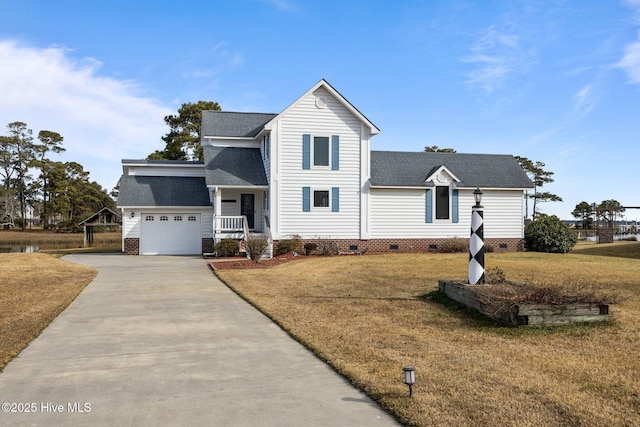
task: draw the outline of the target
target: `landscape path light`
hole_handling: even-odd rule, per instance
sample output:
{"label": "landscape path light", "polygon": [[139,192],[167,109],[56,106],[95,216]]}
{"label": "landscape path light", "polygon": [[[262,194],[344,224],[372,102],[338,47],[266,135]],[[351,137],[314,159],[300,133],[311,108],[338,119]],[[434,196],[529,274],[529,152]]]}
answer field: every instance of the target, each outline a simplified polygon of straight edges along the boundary
{"label": "landscape path light", "polygon": [[472,207],[471,230],[469,245],[469,259],[468,280],[470,285],[481,284],[485,284],[484,256],[485,250],[483,232],[483,208],[481,204],[483,193],[479,187],[474,192],[475,206]]}
{"label": "landscape path light", "polygon": [[404,374],[404,383],[408,385],[409,387],[409,396],[412,397],[412,387],[416,380],[415,367],[411,366],[408,366],[403,368]]}

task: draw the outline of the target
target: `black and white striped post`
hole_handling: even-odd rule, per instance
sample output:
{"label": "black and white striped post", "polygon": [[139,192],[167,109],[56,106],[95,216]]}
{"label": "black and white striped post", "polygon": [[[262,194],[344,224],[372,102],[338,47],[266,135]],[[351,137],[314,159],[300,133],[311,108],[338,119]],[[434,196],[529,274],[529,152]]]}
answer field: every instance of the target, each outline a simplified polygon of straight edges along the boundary
{"label": "black and white striped post", "polygon": [[469,246],[469,252],[470,256],[469,261],[468,278],[469,284],[485,284],[484,255],[485,251],[483,231],[483,208],[480,204],[482,199],[483,192],[478,187],[474,192],[475,206],[472,207],[471,232]]}

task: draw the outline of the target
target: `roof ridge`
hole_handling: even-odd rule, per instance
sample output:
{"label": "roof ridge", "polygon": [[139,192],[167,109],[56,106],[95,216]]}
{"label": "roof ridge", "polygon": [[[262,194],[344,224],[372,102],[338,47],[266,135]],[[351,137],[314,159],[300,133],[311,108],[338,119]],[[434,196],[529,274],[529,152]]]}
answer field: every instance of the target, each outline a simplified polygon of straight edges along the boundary
{"label": "roof ridge", "polygon": [[228,113],[239,114],[268,115],[273,115],[275,116],[279,114],[277,113],[255,112],[243,111],[231,111],[211,110],[202,110],[212,113]]}

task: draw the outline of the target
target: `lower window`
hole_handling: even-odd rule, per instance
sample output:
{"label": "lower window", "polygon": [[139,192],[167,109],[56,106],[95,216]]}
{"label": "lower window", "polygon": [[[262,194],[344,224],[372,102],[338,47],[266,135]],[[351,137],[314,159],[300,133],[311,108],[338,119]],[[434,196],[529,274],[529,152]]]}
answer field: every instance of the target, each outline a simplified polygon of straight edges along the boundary
{"label": "lower window", "polygon": [[329,207],[329,191],[314,191],[314,207]]}

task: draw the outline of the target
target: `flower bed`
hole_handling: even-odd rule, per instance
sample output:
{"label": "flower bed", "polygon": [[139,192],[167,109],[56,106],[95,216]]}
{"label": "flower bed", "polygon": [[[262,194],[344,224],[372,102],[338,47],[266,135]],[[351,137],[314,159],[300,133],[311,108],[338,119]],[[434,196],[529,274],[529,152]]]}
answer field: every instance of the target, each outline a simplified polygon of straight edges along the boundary
{"label": "flower bed", "polygon": [[494,284],[470,285],[461,281],[439,280],[439,290],[453,300],[477,311],[501,323],[511,326],[553,326],[573,323],[602,321],[609,320],[609,305],[605,304],[606,299],[596,295],[577,295],[569,294],[558,291],[552,291],[548,288],[539,288],[508,282]]}

